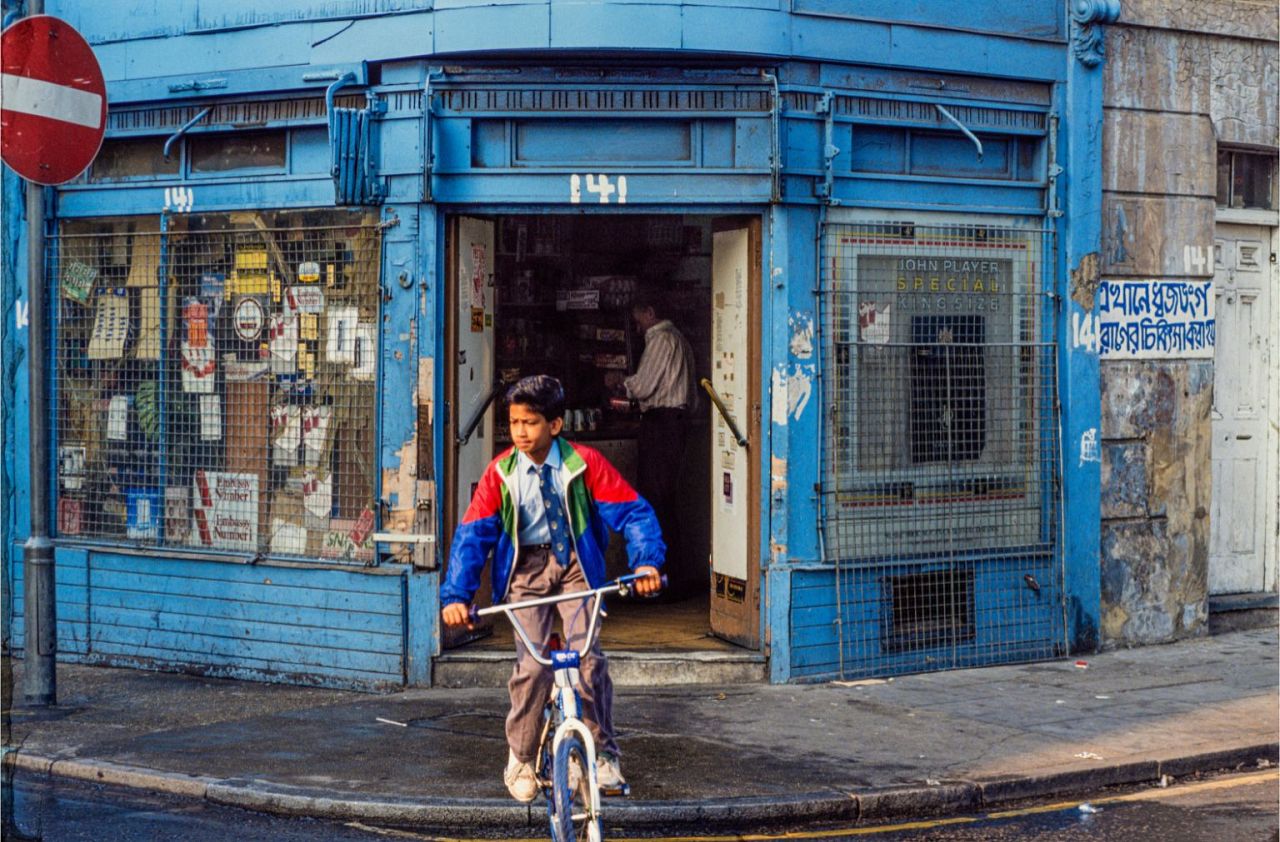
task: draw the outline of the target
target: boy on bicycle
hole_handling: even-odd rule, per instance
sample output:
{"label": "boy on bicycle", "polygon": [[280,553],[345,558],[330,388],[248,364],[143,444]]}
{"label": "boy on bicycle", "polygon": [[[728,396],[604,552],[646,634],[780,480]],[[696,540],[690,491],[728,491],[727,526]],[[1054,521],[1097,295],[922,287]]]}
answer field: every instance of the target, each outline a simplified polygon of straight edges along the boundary
{"label": "boy on bicycle", "polygon": [[[566,398],[559,380],[539,374],[519,380],[508,392],[510,431],[514,446],[495,458],[484,471],[452,542],[446,577],[441,589],[442,619],[449,627],[470,626],[469,609],[487,557],[493,551],[492,582],[493,602],[520,601],[599,587],[606,583],[605,553],[611,528],[625,536],[630,568],[646,577],[635,581],[634,590],[641,595],[655,594],[662,588],[658,569],[664,563],[666,549],[654,511],[597,450],[560,439]],[[534,661],[517,641],[515,666],[508,686],[512,705],[505,724],[509,755],[503,781],[515,800],[528,803],[539,790],[533,767],[542,727],[542,712],[553,683],[552,671]],[[616,789],[624,785],[611,718],[612,690],[607,661],[597,640],[590,651],[580,653],[582,717],[598,746],[597,771],[601,789]],[[560,611],[567,647],[581,651],[588,619],[574,601],[519,610],[518,618],[535,644],[544,644],[553,630],[553,607]]]}

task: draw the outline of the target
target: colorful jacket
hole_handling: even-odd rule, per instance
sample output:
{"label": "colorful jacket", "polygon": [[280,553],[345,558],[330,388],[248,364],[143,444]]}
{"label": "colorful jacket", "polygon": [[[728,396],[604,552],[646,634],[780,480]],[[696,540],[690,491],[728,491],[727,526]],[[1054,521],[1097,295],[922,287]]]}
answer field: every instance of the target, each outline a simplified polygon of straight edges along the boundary
{"label": "colorful jacket", "polygon": [[[579,562],[591,587],[599,587],[606,582],[605,551],[608,545],[610,528],[624,535],[631,569],[646,565],[660,567],[665,561],[666,548],[654,510],[598,451],[557,437],[551,445],[561,447],[561,487],[565,489],[564,505]],[[519,550],[518,523],[519,482],[516,473],[518,452],[512,447],[493,460],[485,470],[453,539],[445,579],[441,588],[441,604],[469,603],[477,590],[486,559],[493,551],[492,586],[494,604],[502,601],[508,589]]]}

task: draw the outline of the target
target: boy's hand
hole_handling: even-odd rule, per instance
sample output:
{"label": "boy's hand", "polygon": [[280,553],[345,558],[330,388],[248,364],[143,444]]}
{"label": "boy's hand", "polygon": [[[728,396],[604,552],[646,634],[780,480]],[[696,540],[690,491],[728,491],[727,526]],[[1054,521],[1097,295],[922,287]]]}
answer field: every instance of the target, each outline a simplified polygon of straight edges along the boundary
{"label": "boy's hand", "polygon": [[633,581],[632,586],[637,594],[641,596],[652,596],[661,591],[662,585],[660,573],[656,567],[646,565],[635,568],[634,573],[645,577]]}
{"label": "boy's hand", "polygon": [[471,622],[469,608],[466,603],[456,602],[444,606],[442,610],[442,619],[447,626],[454,627],[460,627],[464,626],[470,630],[474,630],[474,624]]}

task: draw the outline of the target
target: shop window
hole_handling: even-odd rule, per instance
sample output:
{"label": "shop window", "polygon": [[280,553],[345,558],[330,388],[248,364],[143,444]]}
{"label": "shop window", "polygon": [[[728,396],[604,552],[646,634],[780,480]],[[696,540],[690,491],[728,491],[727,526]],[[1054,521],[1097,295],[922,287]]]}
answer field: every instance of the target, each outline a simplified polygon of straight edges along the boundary
{"label": "shop window", "polygon": [[1245,209],[1273,209],[1277,207],[1276,188],[1277,156],[1272,153],[1260,153],[1232,150],[1219,150],[1217,172],[1217,204],[1222,207]]}
{"label": "shop window", "polygon": [[181,161],[176,154],[166,161],[163,154],[164,140],[156,137],[105,140],[91,168],[90,179],[95,181],[178,175]]}
{"label": "shop window", "polygon": [[829,341],[824,351],[831,376],[831,427],[826,445],[828,509],[824,524],[833,550],[861,557],[921,556],[967,548],[1030,546],[1044,539],[1045,509],[1055,465],[1053,348],[1045,342],[1039,233],[963,225],[924,228],[911,224],[830,225],[825,256]]}
{"label": "shop window", "polygon": [[52,244],[52,277],[58,277],[56,411],[58,450],[58,534],[187,549],[372,561],[370,536],[375,520],[375,422],[380,243],[375,217],[338,211],[243,213],[177,216],[163,235],[155,217],[66,222]]}
{"label": "shop window", "polygon": [[276,131],[202,135],[192,136],[188,141],[188,154],[190,162],[190,171],[194,174],[202,174],[249,170],[284,172],[286,165],[287,131]]}

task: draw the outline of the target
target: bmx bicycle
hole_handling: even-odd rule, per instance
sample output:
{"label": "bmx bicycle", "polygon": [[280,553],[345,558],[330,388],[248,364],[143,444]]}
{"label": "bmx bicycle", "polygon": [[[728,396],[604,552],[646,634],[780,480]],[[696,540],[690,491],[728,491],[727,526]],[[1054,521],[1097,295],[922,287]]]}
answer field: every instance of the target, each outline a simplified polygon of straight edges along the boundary
{"label": "bmx bicycle", "polygon": [[[643,576],[629,573],[599,588],[474,609],[470,612],[475,618],[502,613],[509,619],[519,640],[535,661],[553,670],[554,683],[544,712],[544,723],[534,770],[546,802],[552,837],[556,842],[600,842],[603,838],[601,799],[596,767],[596,747],[589,729],[580,717],[581,702],[579,693],[581,652],[561,645],[559,635],[553,633],[545,648],[541,649],[533,642],[515,614],[517,610],[575,600],[591,601],[586,635],[582,641],[583,651],[590,652],[598,634],[606,595],[629,593],[633,582]],[[624,783],[621,788],[603,793],[607,795],[629,795],[629,787]]]}

